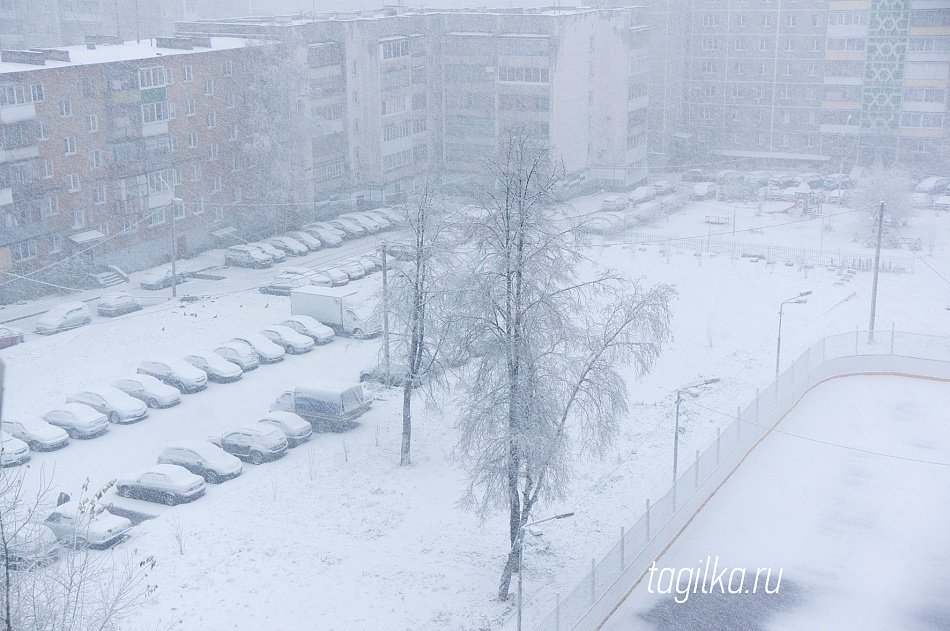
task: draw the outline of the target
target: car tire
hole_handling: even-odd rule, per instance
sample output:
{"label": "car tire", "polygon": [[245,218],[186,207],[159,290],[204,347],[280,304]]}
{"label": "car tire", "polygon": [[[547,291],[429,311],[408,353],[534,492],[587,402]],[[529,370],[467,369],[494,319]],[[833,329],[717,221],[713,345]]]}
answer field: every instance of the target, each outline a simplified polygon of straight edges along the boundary
{"label": "car tire", "polygon": [[128,497],[128,488],[124,486],[118,486],[116,490],[117,495],[121,497]]}
{"label": "car tire", "polygon": [[108,418],[109,422],[114,423],[112,424],[117,424],[119,423],[121,419],[118,413],[114,411],[109,414]]}
{"label": "car tire", "polygon": [[164,493],[162,497],[163,504],[170,506],[174,506],[178,504],[178,498],[174,494],[168,493]]}
{"label": "car tire", "polygon": [[259,465],[263,463],[264,459],[263,454],[257,451],[252,451],[249,455],[249,459],[252,464]]}
{"label": "car tire", "polygon": [[91,318],[87,317],[82,322],[83,325],[89,325],[91,322]]}
{"label": "car tire", "polygon": [[67,433],[69,437],[73,439],[76,439],[81,438],[80,437],[79,433],[75,430],[71,429],[66,429]]}
{"label": "car tire", "polygon": [[212,471],[204,471],[204,477],[207,483],[212,484],[216,484],[220,483],[220,479],[216,472]]}
{"label": "car tire", "polygon": [[28,445],[31,451],[36,452],[41,450],[41,446],[39,442],[35,441],[29,441]]}
{"label": "car tire", "polygon": [[157,408],[159,407],[159,403],[156,398],[151,398],[146,401],[147,407],[152,408]]}
{"label": "car tire", "polygon": [[365,339],[364,331],[358,328],[353,331],[353,337],[356,339]]}

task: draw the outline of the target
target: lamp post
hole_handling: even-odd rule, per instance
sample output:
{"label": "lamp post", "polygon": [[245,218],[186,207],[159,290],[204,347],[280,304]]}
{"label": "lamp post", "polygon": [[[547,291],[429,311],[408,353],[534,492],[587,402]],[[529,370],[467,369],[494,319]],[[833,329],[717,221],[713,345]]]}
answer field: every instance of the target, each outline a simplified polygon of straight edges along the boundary
{"label": "lamp post", "polygon": [[679,412],[683,393],[687,394],[696,399],[699,395],[692,390],[702,386],[718,383],[721,378],[713,378],[676,390],[676,396],[674,442],[673,467],[673,482],[674,494],[677,479],[678,455]]}
{"label": "lamp post", "polygon": [[778,331],[775,376],[777,380],[779,376],[781,342],[781,331],[783,308],[785,304],[802,304],[808,302],[803,298],[813,293],[810,290],[799,294],[799,295],[784,301],[780,305],[779,314]]}
{"label": "lamp post", "polygon": [[522,588],[523,566],[523,550],[524,532],[527,527],[553,520],[558,520],[573,516],[574,512],[570,512],[524,524],[519,530],[517,539],[518,549],[518,598],[517,621],[517,630],[522,631]]}

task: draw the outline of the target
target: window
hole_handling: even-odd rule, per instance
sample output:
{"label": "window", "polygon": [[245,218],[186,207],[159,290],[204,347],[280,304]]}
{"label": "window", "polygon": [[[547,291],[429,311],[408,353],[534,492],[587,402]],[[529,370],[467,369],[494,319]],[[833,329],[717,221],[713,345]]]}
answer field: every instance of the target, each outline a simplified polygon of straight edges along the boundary
{"label": "window", "polygon": [[392,41],[380,42],[380,48],[382,59],[390,59],[407,56],[410,54],[410,47],[408,38]]}
{"label": "window", "polygon": [[188,148],[192,149],[198,147],[198,137],[196,133],[190,132],[188,135]]}
{"label": "window", "polygon": [[718,46],[717,38],[712,37],[703,38],[702,46],[703,50],[711,51],[713,50],[717,50]]}
{"label": "window", "polygon": [[826,49],[830,51],[864,51],[865,47],[865,42],[863,38],[828,38],[826,45]]}
{"label": "window", "polygon": [[806,100],[816,100],[817,98],[817,93],[815,88],[811,87],[809,87],[806,92]]}
{"label": "window", "polygon": [[772,25],[772,15],[770,14],[763,14],[761,22],[762,22],[762,26],[767,27],[771,27]]}
{"label": "window", "polygon": [[68,174],[67,177],[67,187],[69,192],[77,192],[81,190],[80,185],[80,180],[78,174]]}
{"label": "window", "polygon": [[65,99],[59,102],[60,108],[60,112],[62,117],[68,117],[72,116],[71,99]]}
{"label": "window", "polygon": [[786,16],[786,27],[792,28],[796,26],[797,18],[797,14],[790,14]]}
{"label": "window", "polygon": [[939,113],[930,113],[904,112],[901,118],[901,125],[905,127],[934,128],[939,128],[943,126],[943,115]]}
{"label": "window", "polygon": [[86,120],[87,132],[94,132],[98,131],[98,121],[96,115],[87,115]]}
{"label": "window", "polygon": [[782,100],[783,99],[789,99],[789,85],[787,84],[782,84],[780,92]]}
{"label": "window", "polygon": [[769,45],[769,41],[766,39],[760,39],[760,43],[759,48],[760,51],[767,51],[770,49]]}
{"label": "window", "polygon": [[94,189],[94,204],[102,204],[106,202],[106,190],[105,186],[96,186]]}
{"label": "window", "polygon": [[226,76],[231,76],[232,74],[232,64],[231,60],[225,60],[224,63],[223,74]]}
{"label": "window", "polygon": [[715,61],[711,60],[705,60],[702,64],[702,72],[706,74],[714,74],[716,71],[716,65]]}
{"label": "window", "polygon": [[708,13],[703,15],[703,26],[708,28],[717,27],[719,26],[719,19],[717,14]]}
{"label": "window", "polygon": [[791,70],[791,66],[790,62],[785,64],[784,73],[786,76],[790,76],[792,74]]}
{"label": "window", "polygon": [[54,164],[52,160],[46,159],[48,160],[43,160],[43,168],[44,178],[50,178],[54,177]]}
{"label": "window", "polygon": [[758,133],[757,136],[757,144],[760,146],[764,146],[766,143],[766,135],[763,133]]}
{"label": "window", "polygon": [[932,52],[943,53],[950,52],[950,37],[911,37],[908,41],[908,46],[907,50],[911,52]]}
{"label": "window", "polygon": [[201,164],[192,164],[191,167],[191,181],[201,181]]}
{"label": "window", "polygon": [[816,114],[813,110],[808,113],[808,124],[812,125],[816,124]]}
{"label": "window", "polygon": [[767,75],[768,73],[768,64],[766,63],[760,63],[759,66],[759,75]]}
{"label": "window", "polygon": [[793,51],[794,49],[794,44],[792,39],[787,39],[786,42],[786,46],[785,50],[789,52]]}
{"label": "window", "polygon": [[56,253],[62,250],[62,242],[61,235],[57,234],[50,235],[50,240],[49,249],[50,253]]}
{"label": "window", "polygon": [[231,171],[234,172],[238,171],[240,168],[240,163],[239,159],[237,155],[231,155]]}
{"label": "window", "polygon": [[214,221],[220,221],[224,219],[224,210],[222,206],[219,205],[214,207]]}
{"label": "window", "polygon": [[238,128],[237,124],[230,124],[228,127],[228,139],[233,141],[238,139]]}
{"label": "window", "polygon": [[165,208],[164,207],[153,210],[149,215],[147,221],[147,226],[152,227],[166,223],[165,222]]}
{"label": "window", "polygon": [[40,121],[38,125],[37,132],[37,140],[48,140],[50,136],[50,128],[48,124],[44,122]]}
{"label": "window", "polygon": [[213,144],[209,146],[209,160],[218,160],[218,144]]}
{"label": "window", "polygon": [[156,87],[162,87],[166,85],[166,73],[164,68],[160,66],[154,66],[152,67],[139,69],[138,73],[139,77],[139,89],[146,89]]}
{"label": "window", "polygon": [[820,41],[821,40],[816,39],[812,40],[812,52],[820,52],[821,50],[820,45]]}
{"label": "window", "polygon": [[43,102],[45,98],[44,87],[42,84],[32,84],[31,87],[31,97],[33,102]]}
{"label": "window", "polygon": [[549,68],[520,67],[501,67],[498,74],[500,82],[537,83],[549,83]]}
{"label": "window", "polygon": [[221,177],[219,176],[214,176],[212,179],[212,192],[218,192],[222,190]]}
{"label": "window", "polygon": [[80,208],[73,211],[72,214],[72,229],[81,228],[85,226],[85,219],[84,210]]}
{"label": "window", "polygon": [[240,203],[242,200],[242,188],[235,188],[232,192],[232,203]]}
{"label": "window", "polygon": [[730,120],[733,121],[737,121],[739,117],[739,113],[738,108],[731,108],[730,113]]}
{"label": "window", "polygon": [[742,39],[740,38],[736,38],[734,42],[734,50],[737,51],[743,51],[744,49],[744,43]]}
{"label": "window", "polygon": [[194,116],[196,113],[196,105],[194,99],[188,99],[186,102],[186,116]]}
{"label": "window", "polygon": [[169,148],[170,152],[176,152],[178,149],[178,138],[175,136],[168,136],[169,144]]}
{"label": "window", "polygon": [[155,123],[167,120],[169,117],[167,103],[163,101],[158,102],[141,104],[142,118],[143,124]]}
{"label": "window", "polygon": [[214,128],[216,125],[216,118],[215,113],[216,112],[212,111],[207,113],[207,128]]}
{"label": "window", "polygon": [[37,248],[35,240],[30,240],[17,243],[12,246],[13,262],[17,262],[34,258],[37,256]]}
{"label": "window", "polygon": [[390,141],[409,136],[412,132],[412,121],[406,121],[393,125],[388,125],[383,128],[383,141]]}
{"label": "window", "polygon": [[54,196],[55,197],[49,197],[45,199],[45,203],[44,214],[47,216],[54,216],[59,214],[58,198]]}
{"label": "window", "polygon": [[120,216],[119,221],[120,228],[120,232],[128,233],[137,231],[137,216],[133,214],[129,215]]}
{"label": "window", "polygon": [[71,136],[63,139],[64,145],[64,151],[65,155],[71,155],[76,153],[75,137]]}
{"label": "window", "polygon": [[945,101],[945,90],[936,88],[908,87],[904,89],[904,100],[910,102],[918,102],[941,103]]}
{"label": "window", "polygon": [[411,149],[388,155],[384,155],[382,158],[382,163],[383,171],[390,171],[407,165],[411,163],[412,155]]}
{"label": "window", "polygon": [[26,101],[23,85],[9,85],[0,88],[0,105],[12,105],[25,103]]}
{"label": "window", "polygon": [[236,96],[232,93],[227,93],[226,100],[227,108],[234,108],[236,105]]}
{"label": "window", "polygon": [[192,211],[194,215],[199,215],[204,213],[204,201],[203,197],[197,197],[194,203]]}
{"label": "window", "polygon": [[88,155],[89,160],[89,164],[90,168],[102,168],[102,152],[98,150],[90,151]]}
{"label": "window", "polygon": [[213,79],[207,79],[204,83],[204,92],[206,96],[212,96],[214,93],[214,88]]}
{"label": "window", "polygon": [[739,98],[743,95],[743,91],[740,84],[734,84],[732,90],[732,96],[735,98]]}
{"label": "window", "polygon": [[831,11],[828,13],[829,19],[829,25],[868,25],[868,12],[846,11]]}
{"label": "window", "polygon": [[811,76],[817,76],[818,72],[818,64],[816,63],[811,63],[809,66],[808,75]]}
{"label": "window", "polygon": [[785,124],[789,124],[790,122],[790,111],[788,110],[782,110],[782,116],[781,114],[782,123]]}
{"label": "window", "polygon": [[188,65],[182,68],[182,82],[191,82],[193,79],[192,66]]}
{"label": "window", "polygon": [[737,15],[736,25],[739,27],[745,27],[746,25],[746,18],[745,14],[741,13]]}
{"label": "window", "polygon": [[108,237],[110,232],[109,225],[108,221],[104,221],[96,224],[96,230],[102,234],[103,236]]}
{"label": "window", "polygon": [[743,67],[741,62],[736,62],[734,68],[734,74],[739,75],[743,74]]}
{"label": "window", "polygon": [[715,86],[710,83],[706,83],[702,85],[701,92],[703,96],[708,97],[713,97],[715,94]]}
{"label": "window", "polygon": [[183,219],[185,216],[185,211],[184,204],[178,200],[173,203],[173,219],[176,220]]}

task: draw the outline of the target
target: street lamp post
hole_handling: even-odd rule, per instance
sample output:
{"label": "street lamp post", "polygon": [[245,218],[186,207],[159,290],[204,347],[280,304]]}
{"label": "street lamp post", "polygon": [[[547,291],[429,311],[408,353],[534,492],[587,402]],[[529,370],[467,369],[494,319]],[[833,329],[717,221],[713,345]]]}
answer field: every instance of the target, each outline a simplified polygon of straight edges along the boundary
{"label": "street lamp post", "polygon": [[518,549],[518,598],[517,621],[517,630],[522,631],[522,606],[523,602],[522,598],[523,556],[523,550],[524,532],[527,527],[553,520],[558,520],[573,516],[574,512],[570,512],[524,524],[519,530],[517,539]]}
{"label": "street lamp post", "polygon": [[784,301],[780,305],[779,314],[778,329],[775,376],[777,380],[779,376],[780,364],[781,338],[781,329],[784,304],[802,304],[808,302],[804,298],[812,293],[811,291],[807,291],[799,294],[799,295]]}
{"label": "street lamp post", "polygon": [[673,469],[673,476],[674,494],[677,479],[678,465],[678,448],[679,418],[680,404],[684,393],[689,395],[694,398],[700,396],[692,390],[702,386],[718,383],[721,378],[713,378],[676,390],[676,396],[674,442]]}

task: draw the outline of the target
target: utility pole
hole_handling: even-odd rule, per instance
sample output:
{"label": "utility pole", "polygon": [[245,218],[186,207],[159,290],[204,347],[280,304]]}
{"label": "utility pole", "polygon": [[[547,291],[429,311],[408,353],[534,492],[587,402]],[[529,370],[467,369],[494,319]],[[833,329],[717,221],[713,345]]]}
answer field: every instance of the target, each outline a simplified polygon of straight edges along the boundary
{"label": "utility pole", "polygon": [[877,241],[874,268],[872,289],[868,339],[868,344],[873,343],[875,319],[876,303],[882,241],[883,222],[884,218],[885,204],[883,200],[881,200],[878,221]]}
{"label": "utility pole", "polygon": [[172,298],[177,297],[177,272],[176,268],[177,256],[177,224],[175,214],[175,202],[173,199],[172,206],[172,216],[171,220],[172,226]]}
{"label": "utility pole", "polygon": [[387,382],[391,378],[390,369],[389,334],[388,303],[388,289],[387,250],[385,241],[381,246],[382,274],[382,317],[383,339],[383,367]]}

